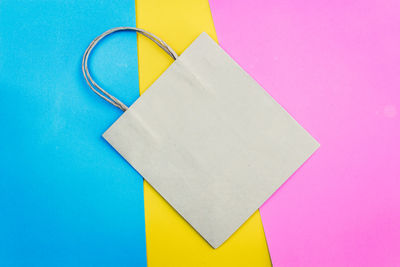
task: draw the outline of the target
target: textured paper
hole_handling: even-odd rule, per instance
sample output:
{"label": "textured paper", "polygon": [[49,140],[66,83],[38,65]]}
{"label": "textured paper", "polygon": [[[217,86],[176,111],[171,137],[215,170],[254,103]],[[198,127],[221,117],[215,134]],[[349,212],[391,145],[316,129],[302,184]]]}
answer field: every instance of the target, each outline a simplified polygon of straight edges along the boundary
{"label": "textured paper", "polygon": [[[234,233],[230,240],[216,250],[211,247],[145,180],[144,183],[145,214],[146,228],[146,242],[148,266],[169,266],[173,267],[202,266],[216,267],[225,266],[271,266],[269,255],[260,215],[258,210]],[[137,26],[158,34],[163,39],[180,54],[203,32],[207,33],[210,37],[217,41],[215,30],[209,7],[208,0],[198,0],[194,1],[178,0],[161,1],[157,0],[136,0]],[[138,40],[139,70],[139,86],[142,93],[164,72],[173,61],[169,56],[146,38],[139,35]]]}
{"label": "textured paper", "polygon": [[104,134],[105,139],[180,213],[214,248],[220,246],[314,151],[319,144],[299,125],[247,74],[204,32],[161,76]]}
{"label": "textured paper", "polygon": [[400,174],[400,115],[400,68],[399,1],[296,1],[266,1],[260,0],[242,1],[210,0],[213,17],[221,46],[247,71],[321,143],[321,147],[312,158],[271,197],[261,209],[273,266],[397,266],[400,261],[400,208],[399,180]]}

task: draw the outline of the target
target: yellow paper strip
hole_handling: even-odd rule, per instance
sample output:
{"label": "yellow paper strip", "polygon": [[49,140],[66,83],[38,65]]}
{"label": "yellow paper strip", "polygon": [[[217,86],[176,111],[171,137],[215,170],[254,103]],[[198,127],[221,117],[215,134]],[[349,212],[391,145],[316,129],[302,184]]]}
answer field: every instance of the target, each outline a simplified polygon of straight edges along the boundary
{"label": "yellow paper strip", "polygon": [[[170,205],[145,181],[144,188],[146,232],[148,267],[157,267],[230,266],[249,266],[254,267],[271,265],[260,216],[258,211],[230,238],[218,249],[213,249]],[[207,0],[171,0],[167,1],[159,0],[136,0],[137,26],[153,33],[160,37],[180,55],[200,33],[206,32],[217,42],[217,38]],[[172,63],[172,59],[163,51],[146,38],[139,35],[138,40],[139,74],[140,93],[143,93],[168,67]]]}

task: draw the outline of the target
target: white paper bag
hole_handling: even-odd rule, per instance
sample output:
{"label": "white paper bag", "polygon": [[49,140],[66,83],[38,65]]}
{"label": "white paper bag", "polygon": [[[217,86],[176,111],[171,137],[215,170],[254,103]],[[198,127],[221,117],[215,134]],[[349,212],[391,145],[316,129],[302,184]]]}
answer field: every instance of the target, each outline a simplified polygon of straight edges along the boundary
{"label": "white paper bag", "polygon": [[216,248],[226,240],[287,180],[320,145],[254,80],[205,33],[199,36],[147,90],[102,136],[121,154],[210,245]]}

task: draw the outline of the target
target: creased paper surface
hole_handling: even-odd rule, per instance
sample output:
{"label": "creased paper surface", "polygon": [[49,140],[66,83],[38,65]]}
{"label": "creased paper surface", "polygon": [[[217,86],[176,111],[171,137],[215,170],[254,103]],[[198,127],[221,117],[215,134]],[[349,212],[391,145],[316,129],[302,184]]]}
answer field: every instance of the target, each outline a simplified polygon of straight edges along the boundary
{"label": "creased paper surface", "polygon": [[203,33],[190,46],[130,108],[105,132],[104,137],[213,247],[218,247],[244,223],[261,205],[318,147],[318,143],[276,102],[215,43],[207,34]]}

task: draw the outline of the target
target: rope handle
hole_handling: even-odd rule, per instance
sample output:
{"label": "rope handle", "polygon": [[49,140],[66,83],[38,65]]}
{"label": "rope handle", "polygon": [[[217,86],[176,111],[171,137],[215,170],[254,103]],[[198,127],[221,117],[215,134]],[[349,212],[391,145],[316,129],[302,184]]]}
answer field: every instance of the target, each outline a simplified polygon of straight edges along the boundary
{"label": "rope handle", "polygon": [[127,106],[115,97],[110,94],[96,83],[93,79],[91,75],[88,67],[88,63],[89,57],[93,49],[102,39],[111,34],[116,32],[123,31],[133,31],[139,33],[143,35],[157,44],[161,48],[170,56],[175,60],[176,60],[178,56],[177,53],[162,40],[156,36],[151,33],[139,28],[131,27],[117,27],[109,30],[96,37],[89,45],[85,52],[83,56],[82,63],[82,69],[83,75],[87,83],[92,91],[111,104],[117,107],[123,111],[125,111],[129,108]]}

